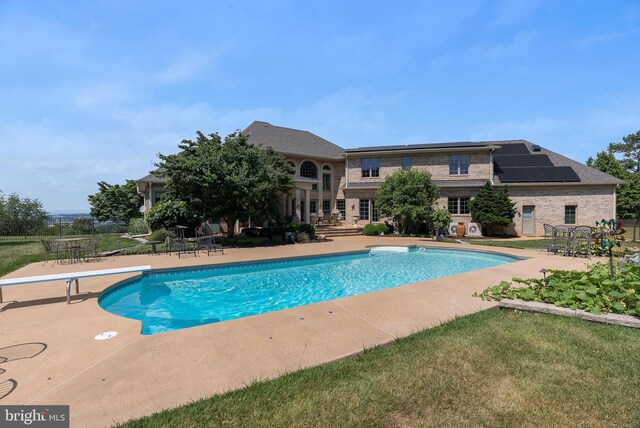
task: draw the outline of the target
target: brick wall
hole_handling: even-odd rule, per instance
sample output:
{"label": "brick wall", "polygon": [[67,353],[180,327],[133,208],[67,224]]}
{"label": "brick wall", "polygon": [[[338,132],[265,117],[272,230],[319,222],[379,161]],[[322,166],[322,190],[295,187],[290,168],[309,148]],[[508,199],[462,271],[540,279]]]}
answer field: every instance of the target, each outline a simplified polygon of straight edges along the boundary
{"label": "brick wall", "polygon": [[[490,163],[490,156],[488,152],[470,153],[470,157],[469,174],[463,175],[449,175],[449,153],[416,154],[412,155],[412,168],[420,169],[429,171],[432,175],[432,179],[437,180],[457,180],[480,179],[488,180],[491,178]],[[353,157],[353,155],[349,155],[348,160],[348,169],[347,173],[349,182],[361,182],[382,181],[388,176],[402,168],[402,156],[397,155],[389,156],[371,156]],[[361,164],[361,158],[380,158],[380,176],[372,178],[362,177]]]}

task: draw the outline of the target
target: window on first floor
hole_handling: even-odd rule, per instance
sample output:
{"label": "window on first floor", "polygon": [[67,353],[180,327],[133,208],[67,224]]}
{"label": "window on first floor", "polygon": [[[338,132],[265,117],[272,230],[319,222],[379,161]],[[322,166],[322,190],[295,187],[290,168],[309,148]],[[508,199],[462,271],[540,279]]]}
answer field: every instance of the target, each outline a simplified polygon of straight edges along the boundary
{"label": "window on first floor", "polygon": [[452,214],[469,214],[470,212],[468,204],[470,197],[448,197],[448,211]]}
{"label": "window on first floor", "polygon": [[318,190],[318,185],[317,183],[313,183],[312,186],[312,190]]}
{"label": "window on first floor", "polygon": [[468,154],[457,154],[449,156],[449,175],[465,175],[469,173],[469,163],[470,163]]}
{"label": "window on first floor", "polygon": [[295,216],[296,214],[296,200],[295,198],[291,198],[291,210],[290,214],[291,216]]}
{"label": "window on first floor", "polygon": [[577,212],[577,206],[573,205],[568,205],[566,206],[565,207],[565,218],[564,223],[567,224],[576,224]]}
{"label": "window on first floor", "polygon": [[369,220],[369,212],[370,214],[369,207],[369,200],[367,199],[361,199],[360,202],[359,206],[360,220]]}
{"label": "window on first floor", "polygon": [[331,209],[330,205],[331,201],[329,200],[323,200],[322,205],[324,214],[330,214]]}
{"label": "window on first floor", "polygon": [[340,214],[340,218],[344,220],[345,218],[346,220],[346,207],[345,200],[343,199],[338,199],[340,200],[336,200],[336,207]]}
{"label": "window on first floor", "polygon": [[372,222],[376,222],[379,221],[379,216],[378,211],[375,200],[371,200],[370,204],[371,212],[371,220]]}
{"label": "window on first floor", "polygon": [[310,214],[317,213],[317,201],[313,200],[311,200],[310,203]]}

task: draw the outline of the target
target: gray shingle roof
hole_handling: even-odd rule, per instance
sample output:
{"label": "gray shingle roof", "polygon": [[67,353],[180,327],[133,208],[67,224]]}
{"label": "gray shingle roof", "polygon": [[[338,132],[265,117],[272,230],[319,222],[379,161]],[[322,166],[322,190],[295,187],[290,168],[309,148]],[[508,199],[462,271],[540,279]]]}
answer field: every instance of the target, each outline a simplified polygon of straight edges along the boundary
{"label": "gray shingle roof", "polygon": [[452,142],[430,143],[422,144],[400,145],[378,146],[360,147],[345,150],[345,153],[369,152],[376,151],[399,150],[410,150],[429,149],[452,148],[479,147],[484,147],[494,145],[499,145],[502,141],[484,141],[480,142]]}
{"label": "gray shingle roof", "polygon": [[342,154],[344,149],[312,133],[306,131],[276,126],[260,121],[255,121],[243,131],[243,134],[248,136],[249,142],[256,145],[261,145],[264,147],[271,147],[277,152],[286,154],[304,156],[332,159],[342,159]]}

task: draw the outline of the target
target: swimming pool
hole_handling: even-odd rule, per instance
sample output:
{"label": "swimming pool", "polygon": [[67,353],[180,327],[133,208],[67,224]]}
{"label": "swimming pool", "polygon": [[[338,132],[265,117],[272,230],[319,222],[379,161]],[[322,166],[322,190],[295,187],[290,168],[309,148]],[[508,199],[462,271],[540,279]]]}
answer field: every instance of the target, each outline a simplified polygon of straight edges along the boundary
{"label": "swimming pool", "polygon": [[396,247],[395,251],[386,246],[386,250],[285,259],[161,271],[153,271],[105,290],[98,301],[102,308],[117,315],[142,321],[142,334],[152,334],[244,317],[398,286],[503,264],[521,260],[513,256],[477,251]]}

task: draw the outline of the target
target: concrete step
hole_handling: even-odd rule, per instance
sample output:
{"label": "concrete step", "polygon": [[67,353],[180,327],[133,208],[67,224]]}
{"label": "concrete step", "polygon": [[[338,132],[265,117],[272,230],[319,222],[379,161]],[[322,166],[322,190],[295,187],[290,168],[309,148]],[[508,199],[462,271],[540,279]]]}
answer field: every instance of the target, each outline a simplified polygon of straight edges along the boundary
{"label": "concrete step", "polygon": [[344,236],[361,235],[363,230],[362,228],[358,227],[359,228],[351,227],[339,227],[341,228],[333,227],[321,227],[316,227],[316,235],[323,235],[327,237],[334,236]]}

